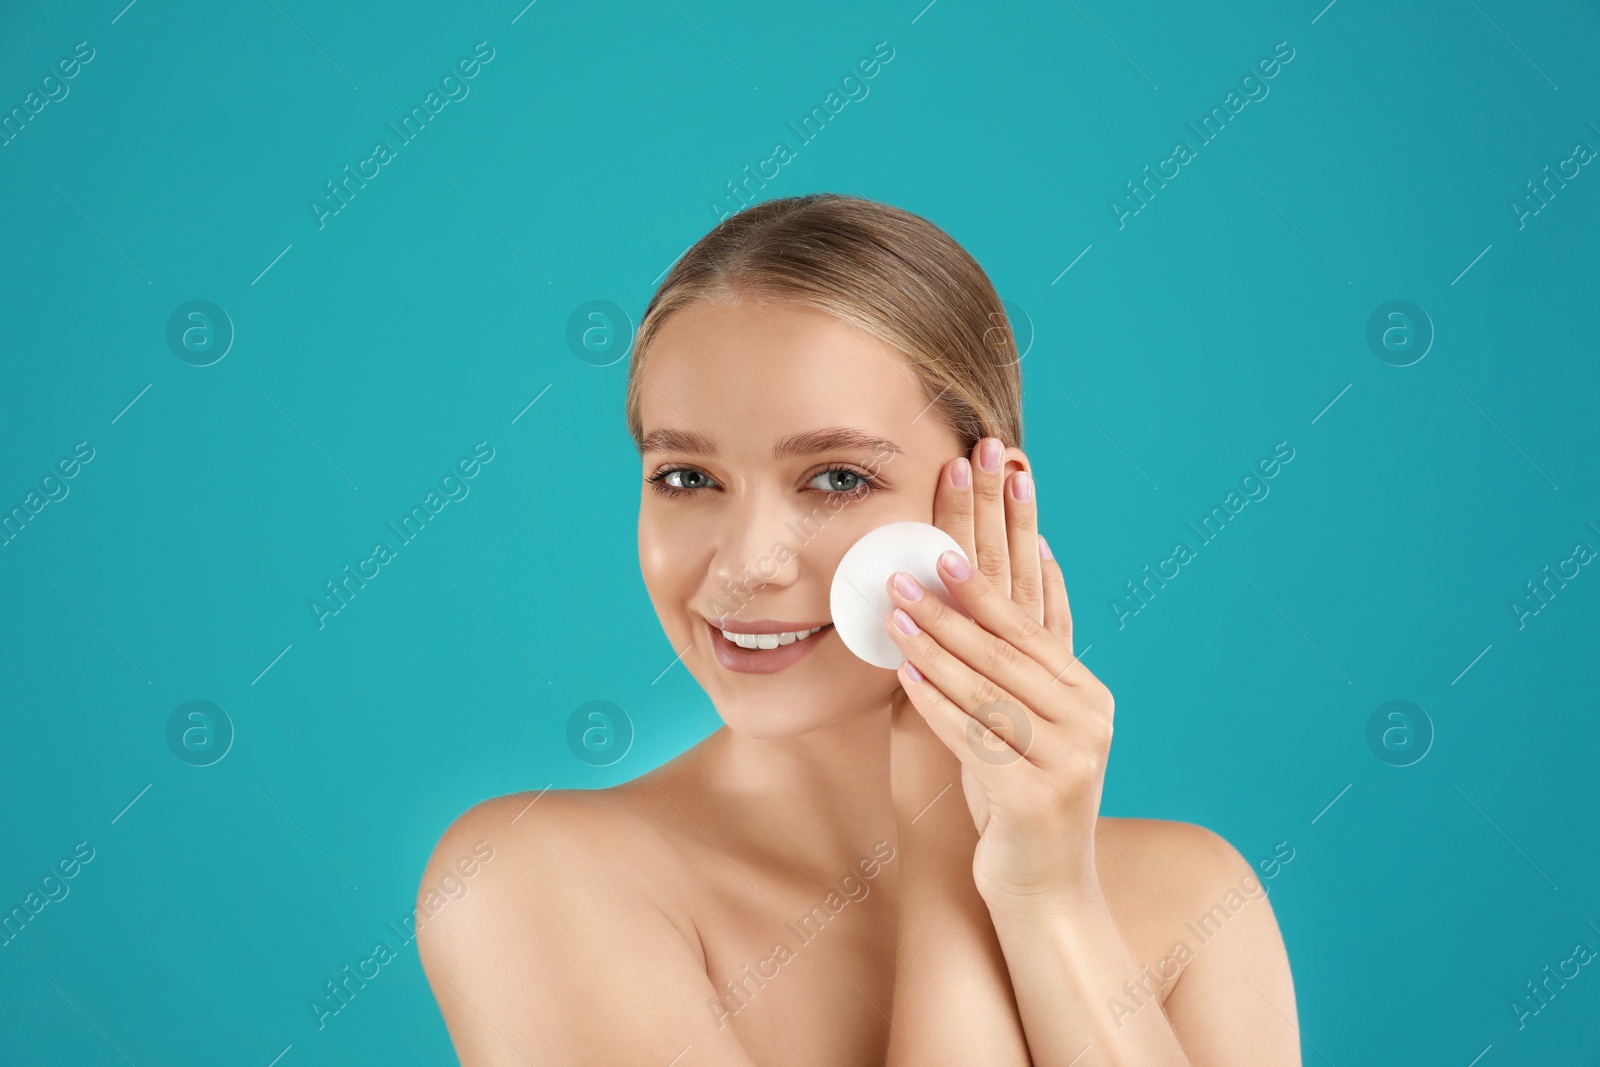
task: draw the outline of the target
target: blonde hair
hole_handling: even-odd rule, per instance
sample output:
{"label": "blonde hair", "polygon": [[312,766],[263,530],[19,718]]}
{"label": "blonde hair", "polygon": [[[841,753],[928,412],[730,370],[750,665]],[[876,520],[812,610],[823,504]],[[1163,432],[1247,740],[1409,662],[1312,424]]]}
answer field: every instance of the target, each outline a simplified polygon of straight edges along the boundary
{"label": "blonde hair", "polygon": [[725,219],[690,248],[672,268],[642,315],[629,366],[625,405],[627,428],[637,447],[643,440],[640,406],[642,375],[652,341],[671,314],[697,300],[778,299],[818,309],[856,326],[904,354],[924,388],[926,398],[971,451],[981,437],[995,436],[1007,445],[1022,447],[1020,360],[1002,302],[982,268],[953,238],[928,220],[896,207],[842,194],[818,193],[762,202]]}

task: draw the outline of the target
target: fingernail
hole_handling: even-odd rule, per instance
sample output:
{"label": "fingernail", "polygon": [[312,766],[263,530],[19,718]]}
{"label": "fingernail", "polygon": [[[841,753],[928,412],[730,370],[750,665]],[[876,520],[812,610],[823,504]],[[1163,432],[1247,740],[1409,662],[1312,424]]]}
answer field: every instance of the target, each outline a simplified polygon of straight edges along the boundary
{"label": "fingernail", "polygon": [[893,615],[894,624],[904,633],[908,635],[914,635],[919,632],[919,628],[913,619],[901,609],[895,608]]}
{"label": "fingernail", "polygon": [[979,459],[984,470],[991,473],[997,472],[1000,468],[1003,447],[1000,441],[994,438],[986,438],[981,442],[979,450]]}
{"label": "fingernail", "polygon": [[906,599],[912,601],[920,600],[922,591],[918,583],[909,575],[904,572],[896,572],[894,579],[894,584],[897,591]]}
{"label": "fingernail", "polygon": [[957,581],[965,580],[969,575],[971,571],[968,561],[959,553],[952,551],[946,551],[939,558],[947,572]]}
{"label": "fingernail", "polygon": [[951,480],[954,487],[960,489],[970,488],[971,478],[971,469],[970,462],[964,457],[956,460],[951,470]]}
{"label": "fingernail", "polygon": [[1038,543],[1040,558],[1048,560],[1053,559],[1053,555],[1043,535],[1038,535]]}
{"label": "fingernail", "polygon": [[1033,483],[1027,472],[1020,472],[1013,476],[1011,483],[1013,498],[1017,501],[1023,503],[1029,502],[1033,497]]}
{"label": "fingernail", "polygon": [[923,680],[923,676],[914,665],[908,659],[903,665],[904,672],[912,681],[919,682]]}

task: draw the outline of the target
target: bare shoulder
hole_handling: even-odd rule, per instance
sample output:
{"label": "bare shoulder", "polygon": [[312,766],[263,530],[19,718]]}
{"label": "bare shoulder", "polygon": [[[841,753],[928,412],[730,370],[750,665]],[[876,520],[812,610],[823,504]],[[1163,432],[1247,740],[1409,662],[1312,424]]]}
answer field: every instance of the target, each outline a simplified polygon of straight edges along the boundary
{"label": "bare shoulder", "polygon": [[1140,818],[1101,818],[1095,857],[1107,903],[1137,956],[1170,948],[1188,923],[1209,913],[1213,903],[1235,904],[1235,911],[1252,899],[1265,903],[1266,890],[1243,855],[1219,833],[1194,823]]}
{"label": "bare shoulder", "polygon": [[[1249,861],[1219,833],[1194,823],[1136,818],[1102,818],[1095,856],[1107,905],[1143,972],[1111,1007],[1120,1020],[1151,1003],[1160,1003],[1194,1062],[1300,1063],[1294,990],[1286,949],[1266,887]],[[1252,1035],[1247,1046],[1237,1045],[1240,1034]]]}
{"label": "bare shoulder", "polygon": [[541,916],[559,917],[606,904],[622,910],[662,910],[652,898],[651,885],[659,885],[660,865],[672,861],[647,821],[637,816],[610,791],[550,790],[511,794],[479,802],[457,817],[441,836],[428,861],[418,888],[419,941],[425,964],[451,951],[452,943],[473,941],[478,926],[491,926],[501,932],[518,932]]}
{"label": "bare shoulder", "polygon": [[605,791],[549,790],[517,793],[483,800],[456,817],[437,842],[423,876],[421,891],[453,871],[465,876],[459,865],[468,855],[481,855],[483,869],[498,865],[491,881],[524,876],[554,862],[590,867],[603,863],[613,849],[601,846],[628,837],[644,837],[646,828],[640,820],[627,818],[626,808],[610,800]]}
{"label": "bare shoulder", "polygon": [[1249,863],[1230,842],[1214,831],[1195,823],[1157,819],[1108,817],[1099,819],[1100,836],[1096,856],[1104,886],[1145,905],[1176,904],[1187,893],[1204,893],[1253,872]]}
{"label": "bare shoulder", "polygon": [[691,1041],[715,1063],[748,1064],[729,1032],[717,1034],[704,1002],[714,998],[693,924],[672,902],[675,857],[649,823],[611,790],[511,794],[478,803],[455,819],[436,844],[419,885],[417,944],[427,976],[463,1065],[615,1063],[665,1063]]}

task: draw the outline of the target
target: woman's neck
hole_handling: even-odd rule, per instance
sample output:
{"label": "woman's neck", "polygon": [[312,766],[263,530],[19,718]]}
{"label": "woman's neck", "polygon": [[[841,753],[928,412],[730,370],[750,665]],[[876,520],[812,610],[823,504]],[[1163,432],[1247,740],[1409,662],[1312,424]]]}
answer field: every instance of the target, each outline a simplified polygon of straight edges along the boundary
{"label": "woman's neck", "polygon": [[905,699],[898,687],[891,696],[805,734],[781,739],[751,739],[722,728],[695,749],[691,763],[685,767],[721,825],[753,841],[774,843],[804,854],[826,868],[853,863],[881,840],[894,838],[894,817],[889,782],[889,724],[895,701]]}

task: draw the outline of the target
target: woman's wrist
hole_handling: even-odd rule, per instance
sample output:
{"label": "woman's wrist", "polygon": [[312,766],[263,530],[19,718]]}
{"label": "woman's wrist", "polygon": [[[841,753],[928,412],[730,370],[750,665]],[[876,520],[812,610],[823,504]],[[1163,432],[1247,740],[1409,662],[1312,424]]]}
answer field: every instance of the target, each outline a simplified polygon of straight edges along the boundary
{"label": "woman's wrist", "polygon": [[1109,911],[1099,880],[1092,874],[1087,877],[1046,886],[1003,890],[978,883],[979,892],[997,928],[1003,925],[1016,929],[1052,927]]}

